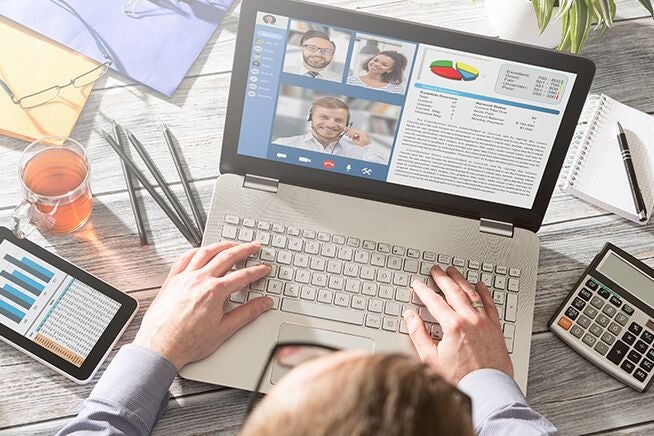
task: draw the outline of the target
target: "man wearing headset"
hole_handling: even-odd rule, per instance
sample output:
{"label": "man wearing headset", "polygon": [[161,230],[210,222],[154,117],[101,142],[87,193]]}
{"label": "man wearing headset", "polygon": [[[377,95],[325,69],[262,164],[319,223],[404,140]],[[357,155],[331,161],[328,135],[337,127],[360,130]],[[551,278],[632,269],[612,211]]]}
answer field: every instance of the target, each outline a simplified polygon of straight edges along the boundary
{"label": "man wearing headset", "polygon": [[323,97],[313,102],[306,119],[310,123],[311,131],[306,134],[291,137],[279,138],[273,141],[275,144],[298,148],[382,164],[387,164],[387,157],[374,147],[371,138],[367,133],[352,127],[350,109],[345,103],[338,99],[331,97]]}

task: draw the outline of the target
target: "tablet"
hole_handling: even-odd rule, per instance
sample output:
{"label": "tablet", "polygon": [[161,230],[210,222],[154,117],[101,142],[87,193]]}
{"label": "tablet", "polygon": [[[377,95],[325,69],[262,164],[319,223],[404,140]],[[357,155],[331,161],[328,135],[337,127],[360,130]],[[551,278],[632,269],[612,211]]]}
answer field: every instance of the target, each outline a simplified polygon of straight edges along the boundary
{"label": "tablet", "polygon": [[80,384],[87,383],[93,376],[137,312],[138,301],[28,240],[16,238],[9,229],[0,226],[0,339],[31,356],[56,371]]}

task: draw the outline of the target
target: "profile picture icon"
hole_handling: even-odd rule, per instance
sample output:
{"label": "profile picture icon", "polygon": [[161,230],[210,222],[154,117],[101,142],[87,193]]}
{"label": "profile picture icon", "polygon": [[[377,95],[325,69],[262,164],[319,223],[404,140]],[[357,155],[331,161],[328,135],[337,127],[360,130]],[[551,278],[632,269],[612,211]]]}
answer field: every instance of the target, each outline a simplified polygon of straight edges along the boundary
{"label": "profile picture icon", "polygon": [[268,14],[263,16],[263,22],[270,25],[274,25],[276,22],[276,18],[272,15]]}
{"label": "profile picture icon", "polygon": [[256,60],[252,62],[252,66],[254,67],[258,67],[260,66],[260,62]]}

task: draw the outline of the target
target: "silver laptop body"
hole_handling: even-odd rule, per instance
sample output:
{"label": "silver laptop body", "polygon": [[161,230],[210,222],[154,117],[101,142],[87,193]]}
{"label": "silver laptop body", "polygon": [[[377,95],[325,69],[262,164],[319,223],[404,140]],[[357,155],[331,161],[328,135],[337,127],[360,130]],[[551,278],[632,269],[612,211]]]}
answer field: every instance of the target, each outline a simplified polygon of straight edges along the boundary
{"label": "silver laptop body", "polygon": [[[409,307],[421,313],[435,340],[441,337],[440,327],[411,292],[410,283],[419,278],[438,291],[429,279],[428,268],[435,263],[458,268],[471,282],[484,281],[493,294],[519,386],[526,393],[539,252],[537,233],[594,71],[592,64],[583,59],[551,52],[433,28],[433,32],[474,42],[480,51],[504,44],[507,58],[522,52],[540,55],[538,63],[553,63],[562,56],[577,75],[567,92],[567,107],[561,107],[558,134],[530,209],[476,202],[450,195],[438,199],[434,205],[416,204],[394,191],[390,184],[380,181],[384,194],[377,200],[360,177],[296,162],[287,163],[285,149],[283,158],[269,153],[266,161],[238,155],[239,134],[244,127],[247,79],[254,34],[269,35],[258,21],[263,14],[277,16],[277,26],[286,17],[292,17],[285,25],[292,29],[292,20],[312,20],[333,24],[345,16],[357,15],[364,31],[389,21],[381,18],[297,2],[248,0],[243,3],[221,164],[222,175],[216,180],[203,245],[223,240],[261,241],[264,247],[259,257],[248,262],[270,262],[275,266],[269,277],[232,296],[226,311],[262,294],[273,297],[276,307],[231,337],[210,357],[185,367],[180,373],[185,378],[243,389],[252,390],[274,344],[289,341],[314,342],[341,348],[365,349],[373,353],[392,352],[416,354],[400,316]],[[419,26],[400,22],[391,35],[400,34],[411,40],[407,29]],[[276,382],[268,373],[261,391],[267,392]],[[314,174],[322,180],[319,188],[305,174]],[[302,174],[293,172],[300,164],[313,170]],[[502,218],[514,214],[516,223]],[[315,160],[316,154],[305,154]],[[271,26],[270,17],[264,25]]]}

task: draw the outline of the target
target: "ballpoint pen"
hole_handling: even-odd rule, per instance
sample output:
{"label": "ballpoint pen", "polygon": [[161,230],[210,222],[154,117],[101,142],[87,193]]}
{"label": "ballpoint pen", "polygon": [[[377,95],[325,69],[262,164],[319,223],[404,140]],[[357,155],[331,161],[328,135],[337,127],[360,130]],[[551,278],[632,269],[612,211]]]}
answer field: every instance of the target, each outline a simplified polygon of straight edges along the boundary
{"label": "ballpoint pen", "polygon": [[647,217],[647,213],[641,190],[638,183],[630,151],[625,133],[620,123],[618,121],[616,130],[618,141],[620,147],[622,160],[623,160],[627,175],[638,218],[642,222],[646,221]]}

